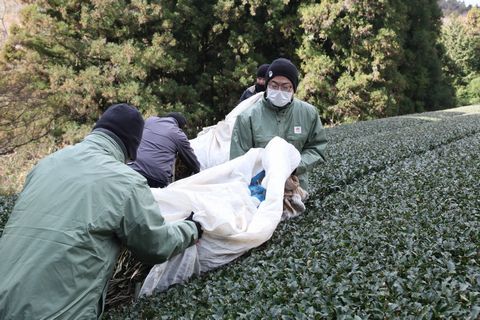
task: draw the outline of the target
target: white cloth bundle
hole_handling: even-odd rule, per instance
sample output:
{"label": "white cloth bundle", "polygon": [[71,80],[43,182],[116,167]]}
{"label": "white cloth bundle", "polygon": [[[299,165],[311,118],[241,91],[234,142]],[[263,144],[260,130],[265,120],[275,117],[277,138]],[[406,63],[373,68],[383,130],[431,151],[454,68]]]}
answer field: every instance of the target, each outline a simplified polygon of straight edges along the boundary
{"label": "white cloth bundle", "polygon": [[[152,188],[152,192],[166,220],[174,221],[186,218],[191,212],[195,212],[194,219],[202,224],[204,231],[203,236],[197,244],[162,264],[153,267],[141,288],[140,295],[149,295],[156,291],[163,291],[173,284],[183,282],[192,276],[213,269],[230,262],[247,251],[262,244],[271,237],[282,217],[285,182],[300,161],[300,155],[294,146],[277,136],[269,142],[265,149],[259,148],[252,149],[244,155],[235,159],[205,170],[193,176],[177,181],[162,189]],[[249,186],[251,179],[262,170],[266,170],[266,175],[261,184],[266,188],[266,199],[258,205],[259,201],[250,195]]]}
{"label": "white cloth bundle", "polygon": [[195,153],[200,164],[200,170],[202,170],[224,163],[229,160],[231,137],[236,118],[239,114],[249,108],[259,100],[262,96],[264,92],[260,92],[238,104],[225,118],[225,120],[219,121],[216,125],[204,128],[197,136],[195,139],[190,140],[190,143]]}

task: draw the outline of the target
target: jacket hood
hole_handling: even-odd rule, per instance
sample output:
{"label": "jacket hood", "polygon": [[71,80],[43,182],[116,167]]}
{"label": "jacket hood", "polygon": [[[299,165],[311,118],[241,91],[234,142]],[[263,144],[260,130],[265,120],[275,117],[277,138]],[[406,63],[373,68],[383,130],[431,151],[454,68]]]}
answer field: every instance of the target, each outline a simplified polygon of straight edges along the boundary
{"label": "jacket hood", "polygon": [[100,148],[104,150],[112,156],[117,160],[121,162],[126,163],[128,157],[127,153],[124,148],[125,148],[119,138],[113,138],[114,134],[110,132],[110,133],[105,132],[108,130],[100,130],[96,129],[85,137],[84,141],[90,142],[96,145]]}
{"label": "jacket hood", "polygon": [[119,138],[126,149],[128,158],[135,160],[136,158],[137,150],[142,137],[144,125],[144,121],[139,111],[133,106],[124,103],[110,106],[102,115],[98,120],[93,129],[101,129],[108,130],[107,134],[112,133],[115,135],[114,139]]}

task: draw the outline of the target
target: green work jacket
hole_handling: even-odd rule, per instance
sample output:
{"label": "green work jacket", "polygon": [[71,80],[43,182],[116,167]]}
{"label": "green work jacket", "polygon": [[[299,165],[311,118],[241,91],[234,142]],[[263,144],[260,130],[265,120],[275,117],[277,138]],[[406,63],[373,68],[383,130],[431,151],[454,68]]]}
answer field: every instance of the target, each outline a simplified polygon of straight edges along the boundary
{"label": "green work jacket", "polygon": [[108,281],[111,277],[121,247],[125,244],[140,260],[151,264],[163,262],[195,242],[197,235],[195,224],[189,221],[166,223],[144,178],[124,164],[125,156],[118,144],[104,132],[94,131],[81,142],[54,153],[40,161],[29,174],[0,240],[0,319],[95,319],[101,315]]}
{"label": "green work jacket", "polygon": [[316,108],[310,104],[294,98],[292,102],[285,107],[279,108],[272,105],[269,100],[264,97],[251,107],[238,115],[233,129],[230,148],[230,160],[244,154],[251,148],[261,147],[264,148],[271,139],[278,136],[295,146],[301,155],[301,161],[296,171],[303,189],[308,190],[308,172],[319,162],[325,160],[324,152],[327,143],[325,131],[322,125]]}

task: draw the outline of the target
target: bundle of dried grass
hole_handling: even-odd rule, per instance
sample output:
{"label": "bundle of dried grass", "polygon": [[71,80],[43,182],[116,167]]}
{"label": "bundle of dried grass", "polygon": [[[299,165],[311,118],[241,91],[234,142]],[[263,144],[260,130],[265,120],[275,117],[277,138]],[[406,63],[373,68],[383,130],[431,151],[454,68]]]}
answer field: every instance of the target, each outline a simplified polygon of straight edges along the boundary
{"label": "bundle of dried grass", "polygon": [[132,303],[136,298],[143,282],[152,266],[141,263],[135,259],[129,250],[124,249],[119,256],[112,278],[109,283],[106,300],[106,309],[113,308],[126,303]]}

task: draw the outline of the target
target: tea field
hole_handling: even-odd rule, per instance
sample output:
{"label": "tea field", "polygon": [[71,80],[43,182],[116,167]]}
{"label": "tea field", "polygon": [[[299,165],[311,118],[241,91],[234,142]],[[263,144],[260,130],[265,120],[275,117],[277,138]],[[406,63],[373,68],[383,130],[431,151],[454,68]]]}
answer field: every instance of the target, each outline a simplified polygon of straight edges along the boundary
{"label": "tea field", "polygon": [[[187,284],[173,286],[168,291],[107,312],[106,319],[418,319],[434,319],[445,318],[478,319],[480,315],[480,198],[477,194],[480,186],[480,105],[363,122],[328,129],[328,162],[316,168],[312,180],[314,188],[305,213],[301,216],[281,223],[270,240],[229,265],[190,280]],[[14,198],[2,198],[0,202],[0,233],[13,203]]]}

